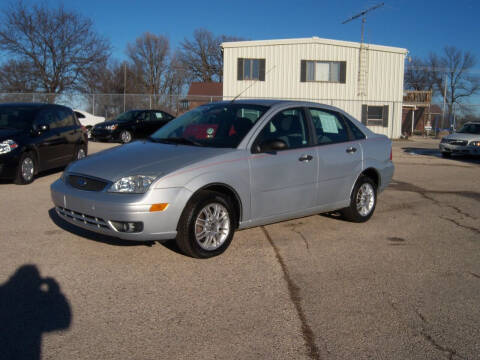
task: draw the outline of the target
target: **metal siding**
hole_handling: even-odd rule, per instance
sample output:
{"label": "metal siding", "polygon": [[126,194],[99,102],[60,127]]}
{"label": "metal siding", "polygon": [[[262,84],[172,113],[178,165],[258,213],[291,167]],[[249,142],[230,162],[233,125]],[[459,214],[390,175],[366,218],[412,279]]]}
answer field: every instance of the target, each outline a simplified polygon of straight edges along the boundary
{"label": "metal siding", "polygon": [[[395,138],[399,137],[401,133],[401,103],[403,99],[403,75],[405,54],[369,49],[367,96],[363,99],[357,95],[357,84],[359,48],[328,44],[304,43],[297,44],[283,44],[259,46],[250,46],[228,47],[224,48],[224,77],[223,92],[225,99],[230,99],[243,92],[240,98],[271,98],[305,100],[329,104],[340,108],[360,120],[362,104],[389,106],[389,128],[370,127],[372,131]],[[346,84],[336,83],[300,82],[300,72],[301,60],[346,61]],[[266,58],[266,70],[265,81],[236,81],[236,70],[237,58]]]}

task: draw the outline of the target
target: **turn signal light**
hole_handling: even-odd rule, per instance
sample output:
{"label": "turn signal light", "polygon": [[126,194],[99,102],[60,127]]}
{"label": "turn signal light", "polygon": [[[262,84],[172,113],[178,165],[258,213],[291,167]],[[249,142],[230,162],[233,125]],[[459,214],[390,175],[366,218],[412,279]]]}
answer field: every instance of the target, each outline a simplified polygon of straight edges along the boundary
{"label": "turn signal light", "polygon": [[168,203],[157,203],[159,204],[155,204],[151,205],[150,210],[148,211],[153,212],[158,211],[162,211],[166,210],[169,205]]}

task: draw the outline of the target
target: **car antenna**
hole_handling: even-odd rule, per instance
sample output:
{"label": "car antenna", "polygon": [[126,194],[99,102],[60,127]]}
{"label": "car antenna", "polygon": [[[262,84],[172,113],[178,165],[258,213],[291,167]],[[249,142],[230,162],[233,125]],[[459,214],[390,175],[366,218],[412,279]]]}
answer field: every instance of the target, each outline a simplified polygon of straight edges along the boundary
{"label": "car antenna", "polygon": [[[260,81],[259,79],[255,79],[253,83],[251,84],[246,88],[235,96],[230,102],[230,104],[232,103],[240,96],[254,85],[259,81]],[[265,75],[271,72],[276,66],[275,64],[273,67],[268,70],[265,74]]]}

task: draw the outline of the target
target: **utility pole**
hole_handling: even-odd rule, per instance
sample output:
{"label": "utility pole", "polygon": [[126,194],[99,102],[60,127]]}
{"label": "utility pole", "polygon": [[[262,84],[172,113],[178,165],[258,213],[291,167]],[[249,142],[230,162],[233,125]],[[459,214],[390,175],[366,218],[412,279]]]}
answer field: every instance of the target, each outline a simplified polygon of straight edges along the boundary
{"label": "utility pole", "polygon": [[127,111],[126,110],[126,62],[124,62],[124,91],[123,108],[123,112]]}
{"label": "utility pole", "polygon": [[445,110],[446,104],[447,86],[447,75],[445,72],[444,86],[443,103],[442,123],[442,128],[444,128],[445,124]]}

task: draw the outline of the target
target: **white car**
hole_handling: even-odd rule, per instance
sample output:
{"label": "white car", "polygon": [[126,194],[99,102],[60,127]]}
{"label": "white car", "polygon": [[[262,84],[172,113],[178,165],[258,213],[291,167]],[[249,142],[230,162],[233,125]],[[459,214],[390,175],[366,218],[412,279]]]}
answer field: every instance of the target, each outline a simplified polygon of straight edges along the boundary
{"label": "white car", "polygon": [[87,129],[88,133],[88,138],[91,138],[91,130],[93,126],[97,124],[105,121],[105,118],[100,116],[96,116],[82,110],[75,109],[74,112],[77,118],[80,122],[82,126],[83,126]]}

